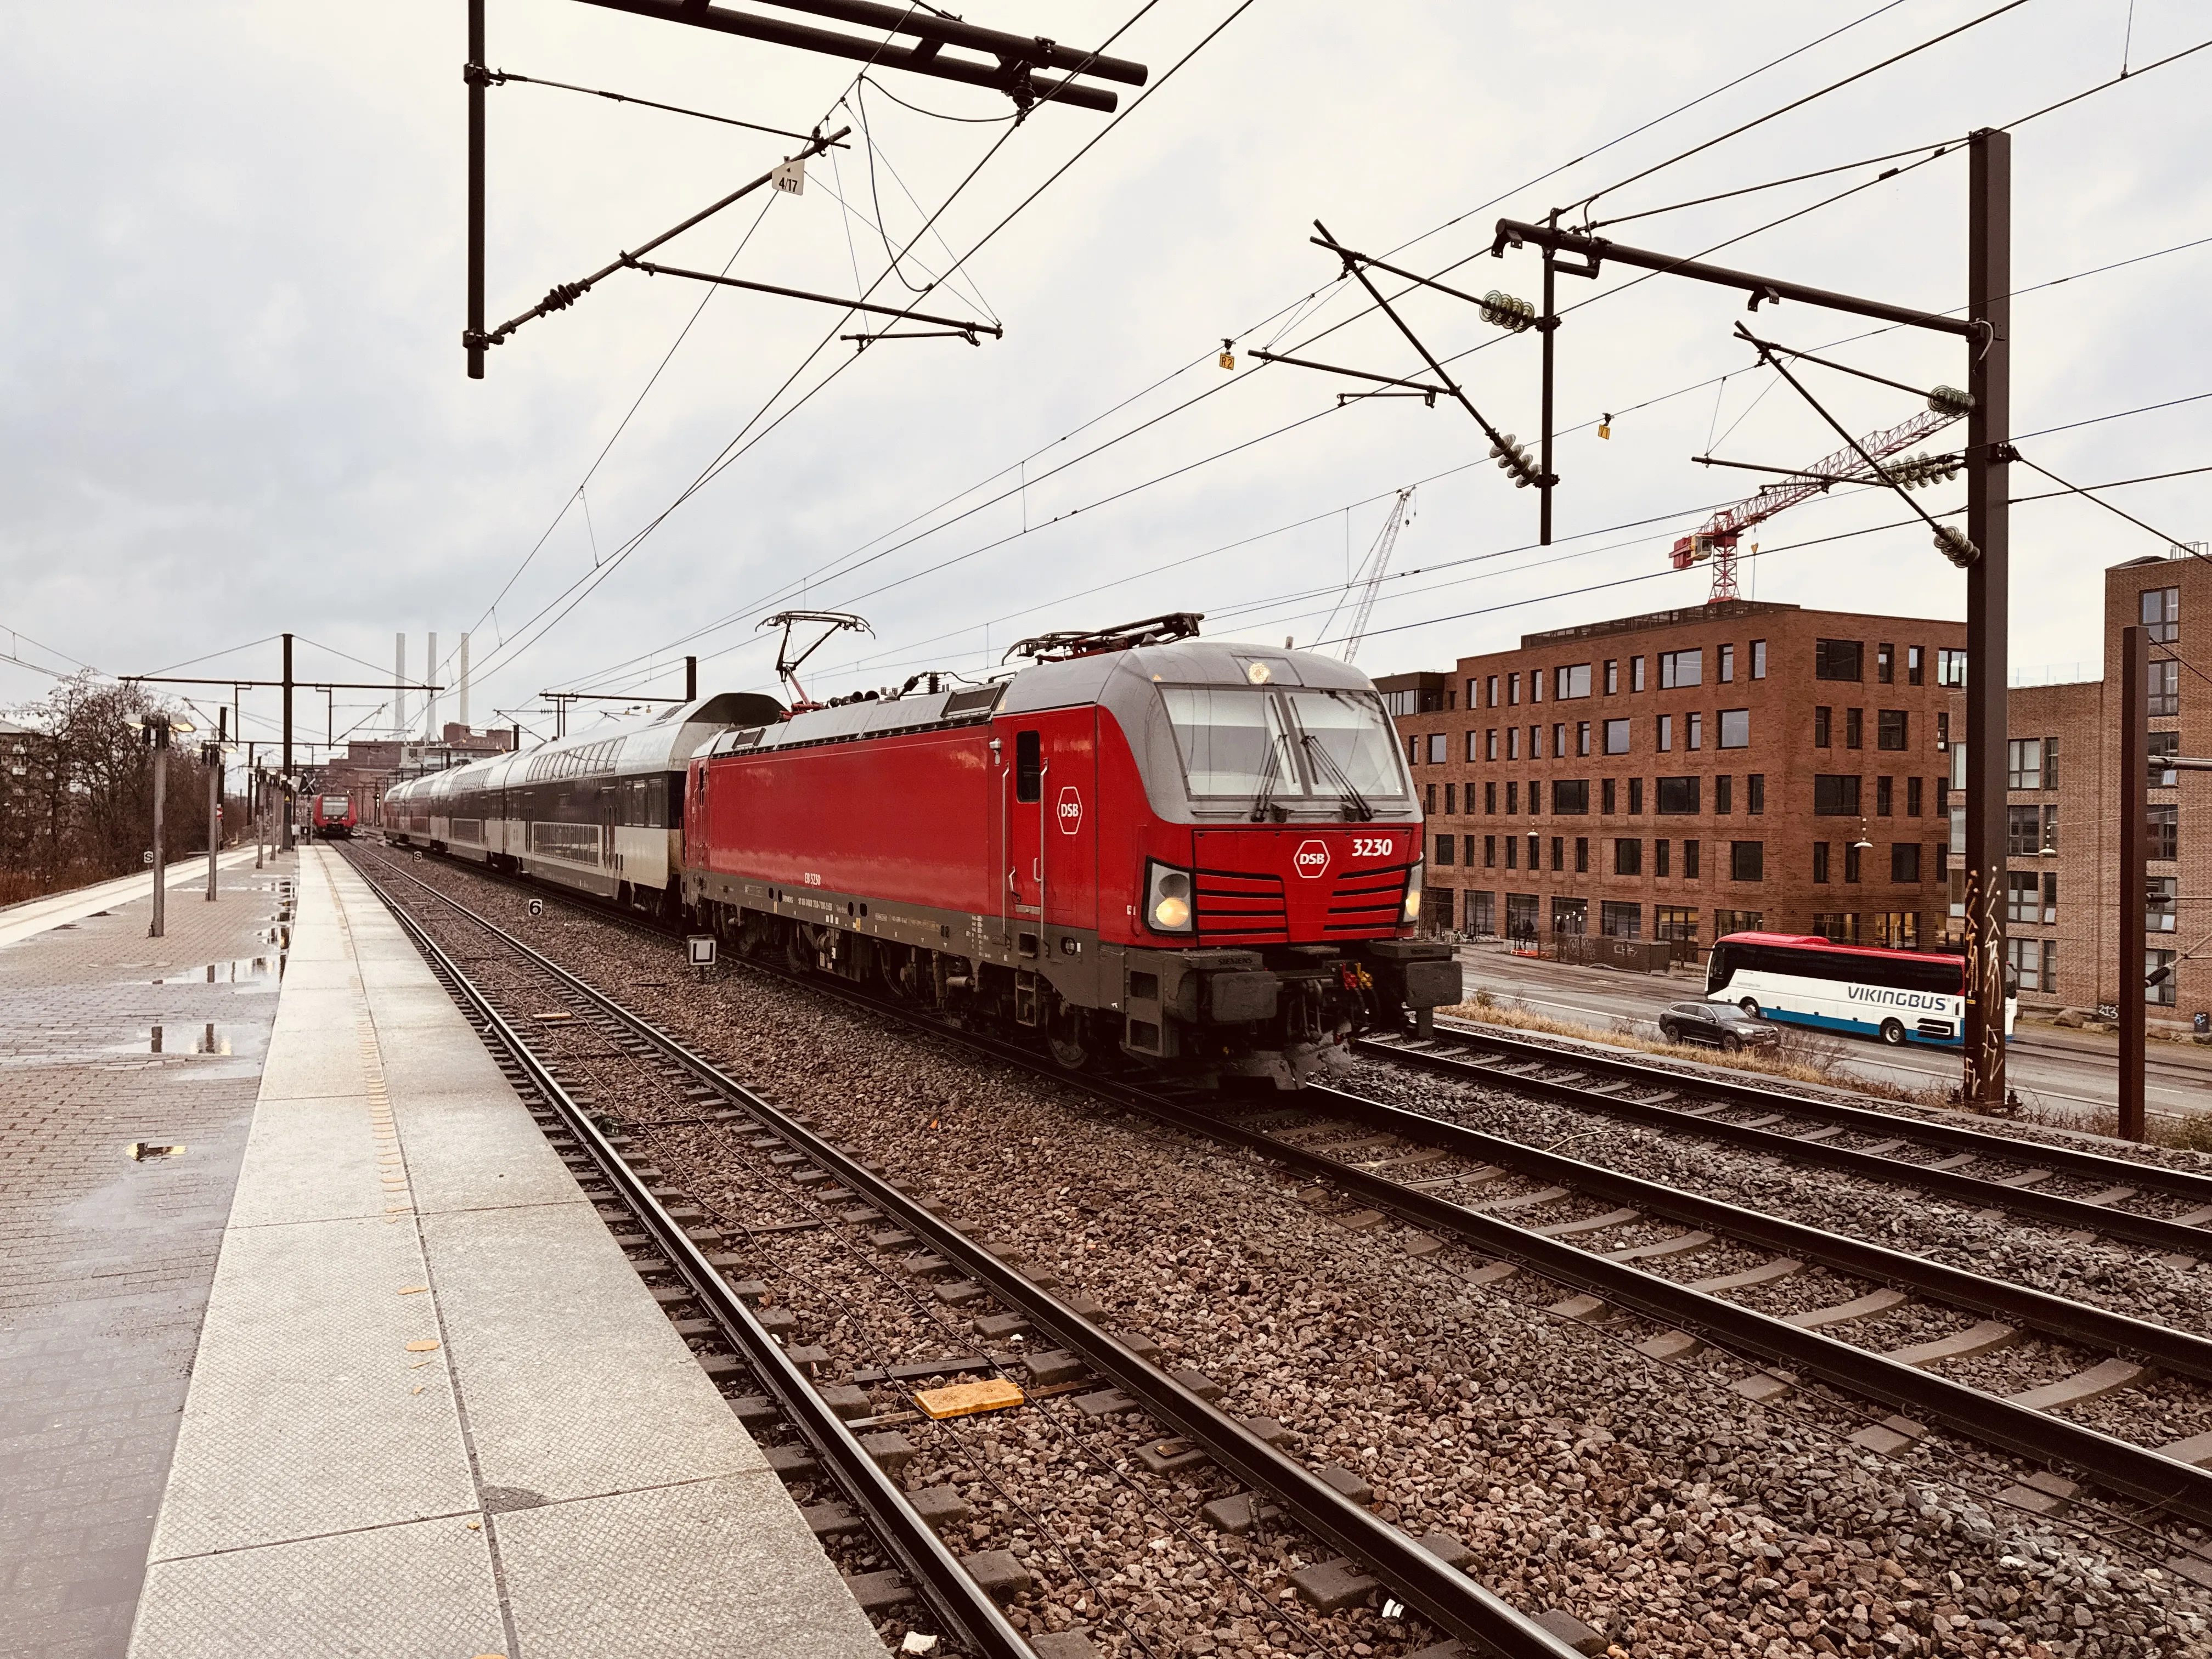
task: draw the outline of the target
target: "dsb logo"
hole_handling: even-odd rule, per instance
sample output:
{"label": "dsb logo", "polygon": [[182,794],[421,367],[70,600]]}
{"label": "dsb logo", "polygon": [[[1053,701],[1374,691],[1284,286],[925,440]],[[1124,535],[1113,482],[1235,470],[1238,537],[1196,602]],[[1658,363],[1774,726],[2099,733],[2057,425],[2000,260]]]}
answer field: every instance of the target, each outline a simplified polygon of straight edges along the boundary
{"label": "dsb logo", "polygon": [[1316,878],[1324,874],[1328,866],[1330,855],[1328,843],[1318,838],[1307,840],[1299,845],[1293,855],[1293,867],[1298,876],[1304,878]]}

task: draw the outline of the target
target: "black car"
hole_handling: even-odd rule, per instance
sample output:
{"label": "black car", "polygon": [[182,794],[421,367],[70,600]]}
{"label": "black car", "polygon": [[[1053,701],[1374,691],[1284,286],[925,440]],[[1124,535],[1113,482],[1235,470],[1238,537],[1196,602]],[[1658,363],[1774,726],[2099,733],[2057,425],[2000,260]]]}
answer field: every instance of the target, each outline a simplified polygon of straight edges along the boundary
{"label": "black car", "polygon": [[1663,1039],[1675,1043],[1702,1043],[1733,1052],[1747,1048],[1772,1047],[1779,1042],[1778,1028],[1746,1014],[1733,1004],[1692,1000],[1673,1005],[1662,1011],[1657,1022]]}

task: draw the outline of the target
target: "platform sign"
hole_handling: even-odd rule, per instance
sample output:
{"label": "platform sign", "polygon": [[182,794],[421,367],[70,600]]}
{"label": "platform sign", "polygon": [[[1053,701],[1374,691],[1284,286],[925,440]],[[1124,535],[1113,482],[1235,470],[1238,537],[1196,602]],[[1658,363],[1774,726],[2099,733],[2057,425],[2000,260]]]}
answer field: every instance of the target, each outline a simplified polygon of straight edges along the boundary
{"label": "platform sign", "polygon": [[686,938],[688,961],[691,967],[702,970],[713,968],[716,962],[717,940],[711,935],[692,935]]}
{"label": "platform sign", "polygon": [[534,920],[543,915],[544,910],[544,902],[540,899],[533,897],[527,902],[526,911],[529,916]]}

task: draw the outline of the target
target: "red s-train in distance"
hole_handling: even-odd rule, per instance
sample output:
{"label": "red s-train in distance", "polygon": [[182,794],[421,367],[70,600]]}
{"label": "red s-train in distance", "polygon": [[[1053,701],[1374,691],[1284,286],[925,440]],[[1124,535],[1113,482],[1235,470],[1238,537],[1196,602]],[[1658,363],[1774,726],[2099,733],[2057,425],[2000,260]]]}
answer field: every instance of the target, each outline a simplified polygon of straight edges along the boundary
{"label": "red s-train in distance", "polygon": [[1198,618],[1182,614],[1107,631],[1023,642],[1031,665],[988,684],[872,696],[722,733],[691,757],[684,788],[682,904],[690,919],[744,949],[785,951],[793,965],[873,982],[970,1021],[1036,1032],[1071,1069],[1113,1054],[1201,1077],[1254,1076],[1289,1088],[1342,1058],[1352,1037],[1460,1000],[1462,972],[1448,945],[1413,938],[1422,890],[1423,818],[1394,731],[1371,681],[1352,665],[1317,653],[1194,639]]}
{"label": "red s-train in distance", "polygon": [[313,799],[311,816],[313,834],[326,838],[350,838],[358,823],[351,796],[344,793],[317,793]]}

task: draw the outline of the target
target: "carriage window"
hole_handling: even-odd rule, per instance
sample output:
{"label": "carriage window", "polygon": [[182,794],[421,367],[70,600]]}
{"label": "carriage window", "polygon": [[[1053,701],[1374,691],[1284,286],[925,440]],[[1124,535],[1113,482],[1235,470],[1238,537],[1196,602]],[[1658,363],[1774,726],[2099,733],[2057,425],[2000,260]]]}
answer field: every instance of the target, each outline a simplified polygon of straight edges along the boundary
{"label": "carriage window", "polygon": [[1040,800],[1042,769],[1041,750],[1041,732],[1033,730],[1018,732],[1016,739],[1016,799],[1024,803]]}

